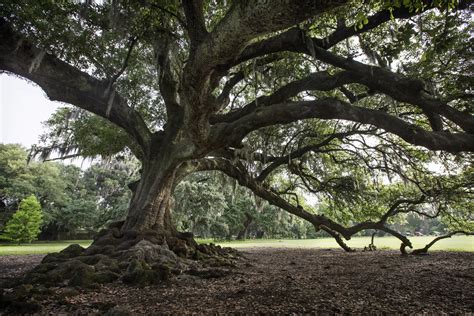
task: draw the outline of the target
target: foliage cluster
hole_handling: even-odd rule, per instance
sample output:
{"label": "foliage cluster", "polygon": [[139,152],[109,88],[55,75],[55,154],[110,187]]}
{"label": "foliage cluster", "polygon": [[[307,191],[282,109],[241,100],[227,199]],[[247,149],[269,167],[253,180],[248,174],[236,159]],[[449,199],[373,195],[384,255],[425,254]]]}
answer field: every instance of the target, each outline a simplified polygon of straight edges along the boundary
{"label": "foliage cluster", "polygon": [[20,202],[18,210],[13,215],[6,225],[4,234],[2,238],[20,243],[25,242],[31,243],[32,241],[36,240],[41,230],[42,218],[41,206],[35,196],[31,195]]}
{"label": "foliage cluster", "polygon": [[44,238],[58,238],[59,232],[68,232],[72,234],[80,232],[94,232],[109,222],[123,218],[126,213],[130,197],[130,191],[126,185],[135,179],[136,165],[132,162],[126,161],[122,158],[117,158],[93,164],[85,170],[75,166],[54,162],[39,162],[32,160],[28,161],[28,152],[19,145],[7,144],[0,144],[0,214],[4,225],[22,200],[33,194],[38,198],[43,211],[42,234]]}

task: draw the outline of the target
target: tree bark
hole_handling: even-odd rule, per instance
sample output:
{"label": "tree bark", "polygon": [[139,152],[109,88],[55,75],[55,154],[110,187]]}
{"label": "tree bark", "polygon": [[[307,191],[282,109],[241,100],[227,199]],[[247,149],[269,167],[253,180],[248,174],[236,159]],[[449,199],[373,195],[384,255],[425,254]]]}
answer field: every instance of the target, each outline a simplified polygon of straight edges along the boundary
{"label": "tree bark", "polygon": [[160,160],[145,161],[141,179],[133,196],[129,208],[128,215],[122,227],[122,231],[132,230],[137,231],[154,230],[165,235],[174,235],[176,231],[172,224],[170,210],[172,202],[172,194],[176,184],[176,172],[177,168],[176,163]]}

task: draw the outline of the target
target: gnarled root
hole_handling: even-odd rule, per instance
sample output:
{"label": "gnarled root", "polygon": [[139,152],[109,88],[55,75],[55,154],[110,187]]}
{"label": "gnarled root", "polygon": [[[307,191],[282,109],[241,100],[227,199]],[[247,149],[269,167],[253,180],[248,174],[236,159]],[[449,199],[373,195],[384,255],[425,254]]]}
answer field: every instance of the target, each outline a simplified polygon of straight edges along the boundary
{"label": "gnarled root", "polygon": [[47,285],[64,285],[86,287],[94,287],[98,284],[112,282],[119,279],[125,283],[143,285],[155,284],[169,279],[174,275],[178,275],[192,269],[211,267],[233,266],[238,256],[236,250],[213,245],[198,245],[190,233],[178,233],[174,235],[162,234],[153,230],[141,232],[132,231],[120,232],[119,227],[113,227],[106,230],[101,231],[89,248],[85,249],[78,245],[72,245],[58,253],[50,254],[45,257],[40,265],[35,268],[26,276],[30,283],[39,283]]}
{"label": "gnarled root", "polygon": [[[95,288],[101,284],[119,281],[128,284],[143,286],[165,282],[182,273],[192,275],[196,277],[217,277],[225,275],[228,271],[221,268],[234,266],[239,256],[236,250],[213,245],[201,245],[197,244],[190,233],[165,234],[151,230],[141,232],[131,231],[121,232],[119,225],[101,231],[95,239],[92,245],[86,249],[76,244],[68,247],[60,252],[46,255],[40,264],[28,273],[17,283],[14,291],[5,291],[0,298],[0,305],[12,304],[36,294],[46,293],[50,287],[66,287]],[[42,289],[41,293],[36,293],[37,289]]]}

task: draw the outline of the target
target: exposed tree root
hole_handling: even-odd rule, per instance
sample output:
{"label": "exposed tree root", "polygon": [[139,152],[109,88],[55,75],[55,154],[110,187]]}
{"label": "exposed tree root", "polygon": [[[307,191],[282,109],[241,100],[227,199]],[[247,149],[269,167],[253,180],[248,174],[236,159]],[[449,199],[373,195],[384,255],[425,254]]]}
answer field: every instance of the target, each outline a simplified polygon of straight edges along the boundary
{"label": "exposed tree root", "polygon": [[102,283],[108,283],[119,279],[125,283],[143,285],[155,284],[169,279],[174,275],[178,275],[187,271],[210,267],[233,266],[238,255],[235,250],[212,245],[198,245],[190,234],[179,233],[175,236],[167,236],[151,230],[143,232],[128,231],[122,234],[117,227],[100,232],[94,243],[87,250],[77,245],[72,245],[58,253],[48,255],[43,259],[42,264],[37,267],[27,276],[31,283],[35,283],[89,287]]}
{"label": "exposed tree root", "polygon": [[96,288],[101,284],[117,281],[132,285],[143,286],[165,282],[182,274],[187,274],[196,277],[209,278],[223,276],[229,272],[228,268],[233,267],[240,256],[236,250],[213,245],[200,245],[196,243],[190,233],[162,234],[152,230],[141,232],[131,231],[121,232],[118,225],[101,231],[95,239],[92,245],[86,249],[76,244],[70,246],[58,253],[53,253],[45,256],[41,263],[22,278],[9,285],[15,290],[4,290],[0,299],[0,305],[16,306],[19,301],[29,301],[34,297],[48,293],[49,288],[56,287]]}

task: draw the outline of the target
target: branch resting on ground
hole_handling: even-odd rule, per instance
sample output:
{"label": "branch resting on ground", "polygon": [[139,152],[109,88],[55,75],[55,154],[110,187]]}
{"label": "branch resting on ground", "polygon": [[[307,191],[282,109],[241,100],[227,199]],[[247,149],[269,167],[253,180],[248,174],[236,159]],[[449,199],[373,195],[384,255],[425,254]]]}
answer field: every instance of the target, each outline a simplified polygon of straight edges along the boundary
{"label": "branch resting on ground", "polygon": [[410,254],[417,255],[422,255],[427,253],[429,249],[430,248],[437,242],[443,239],[450,238],[455,235],[458,234],[463,234],[467,236],[473,236],[474,232],[460,231],[454,231],[447,234],[436,238],[426,245],[425,247],[413,250]]}

